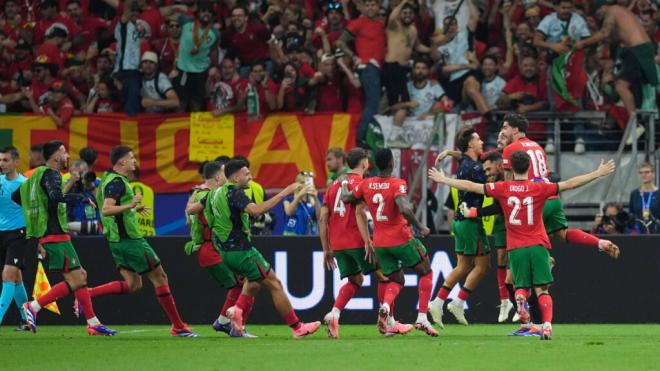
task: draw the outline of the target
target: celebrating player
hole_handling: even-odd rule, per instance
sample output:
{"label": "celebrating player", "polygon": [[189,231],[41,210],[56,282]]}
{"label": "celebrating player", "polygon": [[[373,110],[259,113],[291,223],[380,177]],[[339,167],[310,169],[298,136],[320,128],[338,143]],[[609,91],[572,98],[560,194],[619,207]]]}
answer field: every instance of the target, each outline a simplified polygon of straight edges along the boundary
{"label": "celebrating player", "polygon": [[[429,169],[429,178],[436,182],[446,184],[464,191],[482,194],[496,198],[503,209],[507,232],[507,248],[516,289],[516,299],[518,306],[518,312],[523,322],[529,322],[529,314],[526,309],[526,301],[530,294],[529,290],[533,287],[537,294],[543,322],[541,340],[549,340],[552,336],[552,299],[548,291],[549,287],[553,282],[553,277],[551,272],[549,250],[551,246],[545,230],[542,214],[545,200],[563,191],[580,187],[596,179],[613,173],[615,168],[614,162],[603,163],[594,171],[559,183],[537,182],[528,179],[527,175],[530,165],[530,157],[526,152],[518,151],[510,155],[510,164],[514,175],[513,180],[486,184],[486,185],[446,177],[443,170]],[[618,247],[610,244],[597,247],[602,251],[606,251],[610,256],[617,258],[619,254]]]}
{"label": "celebrating player", "polygon": [[[529,125],[527,119],[522,115],[513,113],[505,116],[502,127],[502,131],[509,138],[511,143],[504,148],[503,157],[503,166],[505,170],[510,172],[512,167],[511,156],[515,151],[522,151],[528,154],[530,158],[530,166],[528,174],[528,180],[547,181],[549,172],[546,153],[539,144],[526,137],[527,129]],[[556,195],[551,197],[544,203],[543,218],[547,234],[551,237],[555,236],[566,242],[596,247],[602,249],[612,249],[614,245],[610,240],[601,239],[577,229],[569,229],[567,220],[563,210],[560,197]],[[511,179],[509,174],[506,179]]]}
{"label": "celebrating player", "polygon": [[[461,280],[465,278],[465,282],[456,299],[446,307],[456,318],[460,324],[468,325],[464,312],[464,303],[485,275],[490,265],[490,247],[481,218],[467,219],[460,213],[456,213],[452,228],[455,240],[455,250],[457,257],[457,266],[446,278],[437,296],[429,305],[429,310],[434,321],[442,326],[443,305],[454,286]],[[481,164],[478,160],[483,151],[483,143],[473,127],[467,126],[460,129],[456,136],[456,143],[463,156],[459,165],[458,178],[484,184],[486,181],[486,175]],[[466,207],[480,207],[483,203],[483,194],[459,192],[459,205],[465,204]]]}
{"label": "celebrating player", "polygon": [[130,173],[135,170],[137,161],[131,149],[126,146],[114,146],[110,153],[110,159],[113,169],[104,174],[97,195],[98,204],[102,206],[101,214],[104,235],[108,241],[115,263],[124,281],[114,281],[88,290],[92,297],[114,294],[116,295],[137,293],[142,287],[142,279],[141,275],[145,275],[153,284],[157,298],[172,324],[171,335],[181,337],[197,337],[181,319],[169,286],[167,276],[158,257],[153,249],[143,237],[137,222],[137,212],[148,212],[147,208],[139,204],[143,197],[134,194],[127,177]]}
{"label": "celebrating player", "polygon": [[[330,338],[339,338],[339,327],[338,323],[341,312],[363,283],[363,274],[368,274],[376,270],[373,246],[369,236],[367,220],[364,210],[365,204],[362,202],[355,206],[349,203],[344,203],[341,199],[341,180],[335,180],[328,188],[324,198],[324,204],[321,210],[320,225],[320,237],[324,253],[324,264],[330,271],[338,266],[341,278],[348,278],[348,282],[342,286],[331,310],[324,318],[324,322],[327,326],[327,333]],[[363,149],[358,147],[350,151],[347,155],[347,162],[350,170],[347,174],[348,187],[352,190],[360,183],[369,166],[367,152]],[[379,282],[379,293],[381,287],[385,287],[383,282]]]}
{"label": "celebrating player", "polygon": [[22,307],[28,299],[27,293],[22,278],[22,271],[24,267],[24,256],[26,251],[27,241],[25,234],[25,221],[21,207],[10,200],[12,194],[27,179],[16,170],[19,159],[19,153],[15,147],[11,146],[0,150],[0,207],[3,211],[0,215],[0,261],[4,263],[2,274],[2,292],[0,296],[0,325],[13,300],[15,302],[21,315],[21,323],[16,330],[24,330],[28,329]]}
{"label": "celebrating player", "polygon": [[342,200],[346,203],[355,203],[361,200],[366,202],[374,217],[374,234],[373,243],[377,260],[383,273],[390,281],[386,286],[382,305],[379,310],[378,328],[387,335],[400,333],[404,334],[412,330],[412,326],[397,323],[390,314],[396,298],[404,284],[403,268],[412,268],[419,277],[418,291],[419,297],[419,313],[414,327],[431,336],[439,336],[427,318],[428,303],[433,289],[432,273],[426,249],[420,241],[413,237],[409,224],[418,229],[424,238],[430,233],[429,229],[418,221],[407,198],[407,185],[404,180],[392,177],[393,165],[393,156],[390,149],[385,148],[377,151],[375,155],[375,162],[380,174],[376,177],[365,179],[350,192],[347,182],[342,182]]}
{"label": "celebrating player", "polygon": [[314,333],[320,326],[320,322],[304,323],[299,320],[279,280],[261,253],[253,246],[249,222],[249,216],[257,217],[269,211],[288,195],[293,193],[300,187],[300,183],[293,183],[272,198],[257,205],[246,196],[244,189],[247,188],[252,176],[245,161],[234,159],[225,164],[225,174],[227,181],[224,185],[211,191],[201,202],[209,212],[204,212],[213,233],[213,241],[216,247],[220,249],[223,262],[231,271],[247,280],[235,306],[228,309],[227,314],[231,320],[231,325],[237,336],[242,336],[244,332],[244,317],[247,318],[255,297],[261,288],[265,288],[270,292],[276,309],[292,329],[294,338],[301,338]]}
{"label": "celebrating player", "polygon": [[[236,336],[231,327],[231,322],[227,315],[227,310],[235,304],[242,290],[243,281],[238,277],[223,263],[219,252],[212,242],[212,232],[203,211],[203,206],[198,202],[205,197],[210,191],[223,185],[226,181],[224,173],[224,165],[216,161],[206,163],[203,167],[203,174],[205,181],[201,186],[196,187],[196,191],[190,198],[185,212],[190,216],[192,241],[186,244],[185,251],[188,256],[196,251],[200,267],[205,269],[217,283],[228,290],[227,295],[219,316],[212,325],[213,330],[224,332],[231,336]],[[245,332],[242,337],[256,337]]]}
{"label": "celebrating player", "polygon": [[38,238],[40,243],[39,252],[42,257],[48,256],[48,267],[50,271],[60,271],[65,280],[55,285],[44,295],[33,301],[24,303],[23,309],[28,325],[33,333],[37,331],[37,313],[48,304],[73,293],[83,309],[88,324],[87,332],[92,335],[112,336],[118,332],[102,325],[95,314],[87,287],[87,275],[81,264],[68,232],[66,217],[66,203],[83,201],[83,195],[71,193],[63,196],[60,172],[66,167],[69,156],[63,143],[59,141],[50,141],[43,146],[43,154],[46,164],[37,168],[30,177],[12,195],[12,199],[17,203],[22,205],[26,224],[26,238]]}

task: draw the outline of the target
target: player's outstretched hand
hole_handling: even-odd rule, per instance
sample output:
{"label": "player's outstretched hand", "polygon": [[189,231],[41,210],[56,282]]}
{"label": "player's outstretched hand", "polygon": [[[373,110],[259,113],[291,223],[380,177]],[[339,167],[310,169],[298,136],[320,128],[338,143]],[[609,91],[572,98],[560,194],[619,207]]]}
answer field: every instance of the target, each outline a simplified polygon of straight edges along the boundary
{"label": "player's outstretched hand", "polygon": [[437,165],[439,163],[446,158],[449,154],[449,150],[442,150],[444,151],[440,152],[436,158],[435,164]]}
{"label": "player's outstretched hand", "polygon": [[286,194],[284,195],[289,195],[293,193],[298,191],[302,186],[300,183],[296,182],[295,182],[286,187],[283,192]]}
{"label": "player's outstretched hand", "polygon": [[620,250],[618,246],[611,242],[606,244],[603,246],[602,251],[606,253],[611,257],[617,260],[620,254]]}
{"label": "player's outstretched hand", "polygon": [[365,255],[364,259],[368,262],[372,264],[376,264],[375,251],[371,240],[369,240],[365,242],[364,250],[365,248]]}
{"label": "player's outstretched hand", "polygon": [[430,233],[430,229],[427,227],[423,227],[420,231],[420,235],[423,237],[427,237]]}
{"label": "player's outstretched hand", "polygon": [[609,160],[606,164],[603,159],[600,163],[600,164],[596,171],[597,171],[600,177],[606,176],[611,174],[615,171],[616,165],[615,167],[615,163],[613,160]]}
{"label": "player's outstretched hand", "polygon": [[334,259],[333,252],[330,250],[326,250],[328,251],[324,251],[324,263],[326,268],[330,271],[331,271],[336,268],[336,264]]}
{"label": "player's outstretched hand", "polygon": [[443,183],[444,178],[445,180],[445,175],[443,170],[439,170],[434,167],[433,167],[428,170],[428,175],[429,179],[430,179],[437,183]]}

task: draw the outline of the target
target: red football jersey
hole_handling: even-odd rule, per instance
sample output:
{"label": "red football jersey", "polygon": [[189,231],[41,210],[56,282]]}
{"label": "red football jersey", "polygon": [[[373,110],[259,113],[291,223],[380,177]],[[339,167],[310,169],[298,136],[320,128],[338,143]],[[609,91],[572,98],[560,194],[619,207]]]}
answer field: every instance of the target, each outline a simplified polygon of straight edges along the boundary
{"label": "red football jersey", "polygon": [[506,169],[511,169],[511,157],[514,152],[522,151],[528,154],[530,158],[530,165],[528,173],[528,180],[547,180],[549,174],[547,157],[543,148],[538,143],[527,138],[522,138],[506,146],[503,151],[503,167]]}
{"label": "red football jersey", "polygon": [[[341,199],[341,183],[336,179],[328,188],[324,198],[324,204],[330,210],[329,227],[329,243],[332,251],[360,248],[364,248],[364,242],[360,234],[357,224],[355,210],[355,205],[344,203]],[[363,179],[360,175],[348,173],[348,189],[352,191]]]}
{"label": "red football jersey", "polygon": [[365,200],[373,218],[374,224],[374,229],[373,244],[377,247],[392,247],[401,245],[410,241],[413,237],[412,233],[407,221],[400,212],[395,200],[399,196],[407,197],[407,183],[402,179],[391,177],[388,178],[376,177],[366,179],[359,184],[353,191],[356,198]]}
{"label": "red football jersey", "polygon": [[515,180],[484,184],[485,194],[496,199],[502,208],[505,220],[507,236],[507,250],[529,247],[535,245],[542,245],[550,250],[551,246],[543,222],[543,209],[545,200],[558,194],[558,183],[552,183]]}

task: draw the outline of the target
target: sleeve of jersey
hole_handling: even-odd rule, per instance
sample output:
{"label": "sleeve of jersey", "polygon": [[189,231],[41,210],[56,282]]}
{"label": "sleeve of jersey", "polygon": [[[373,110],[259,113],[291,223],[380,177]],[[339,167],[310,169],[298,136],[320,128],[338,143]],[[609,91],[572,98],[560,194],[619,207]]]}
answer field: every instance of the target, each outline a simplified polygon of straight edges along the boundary
{"label": "sleeve of jersey", "polygon": [[125,192],[125,185],[120,179],[116,179],[107,184],[104,190],[104,194],[106,199],[114,199],[118,206],[121,198]]}
{"label": "sleeve of jersey", "polygon": [[406,181],[402,180],[397,184],[396,183],[396,188],[392,191],[394,191],[394,196],[395,198],[399,196],[407,196],[407,185]]}
{"label": "sleeve of jersey", "polygon": [[44,172],[44,174],[41,180],[41,185],[45,190],[47,195],[50,200],[57,202],[73,203],[80,200],[85,199],[83,195],[76,193],[69,193],[65,196],[62,191],[62,186],[61,177],[57,171],[50,169]]}
{"label": "sleeve of jersey", "polygon": [[511,163],[510,159],[511,153],[511,149],[510,145],[504,148],[502,158],[503,156],[503,168],[506,169],[511,169]]}
{"label": "sleeve of jersey", "polygon": [[353,194],[356,199],[362,199],[364,195],[363,192],[363,188],[365,184],[365,181],[363,181],[356,185],[352,191]]}
{"label": "sleeve of jersey", "polygon": [[496,198],[500,195],[500,192],[501,188],[498,183],[486,183],[488,184],[484,184],[484,194],[489,197]]}
{"label": "sleeve of jersey", "polygon": [[351,36],[355,37],[357,35],[359,27],[359,23],[357,19],[356,20],[350,21],[346,27],[345,31],[351,34]]}

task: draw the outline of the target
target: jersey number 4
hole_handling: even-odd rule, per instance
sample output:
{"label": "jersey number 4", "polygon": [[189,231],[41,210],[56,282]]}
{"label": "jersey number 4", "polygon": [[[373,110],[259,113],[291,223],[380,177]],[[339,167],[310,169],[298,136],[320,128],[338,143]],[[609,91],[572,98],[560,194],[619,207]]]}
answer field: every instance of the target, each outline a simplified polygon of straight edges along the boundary
{"label": "jersey number 4", "polygon": [[334,213],[340,214],[340,217],[344,217],[346,212],[346,208],[344,203],[341,199],[341,191],[338,191],[334,201],[334,207],[333,205]]}
{"label": "jersey number 4", "polygon": [[520,199],[514,196],[510,196],[507,201],[507,204],[513,208],[513,209],[509,217],[509,223],[512,225],[520,225],[522,224],[521,220],[517,218],[522,205],[527,207],[527,225],[534,225],[533,214],[533,197],[528,197],[524,198],[521,203]]}

